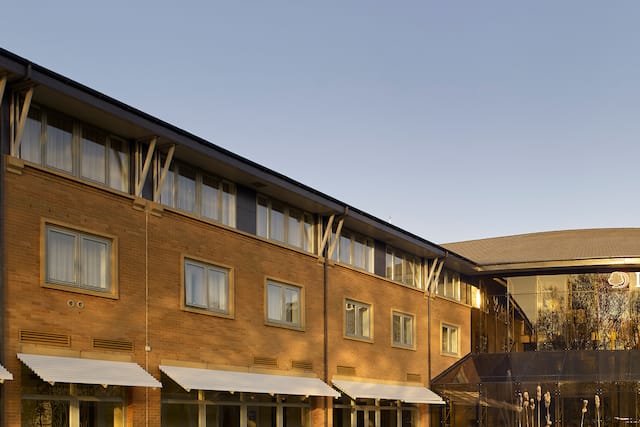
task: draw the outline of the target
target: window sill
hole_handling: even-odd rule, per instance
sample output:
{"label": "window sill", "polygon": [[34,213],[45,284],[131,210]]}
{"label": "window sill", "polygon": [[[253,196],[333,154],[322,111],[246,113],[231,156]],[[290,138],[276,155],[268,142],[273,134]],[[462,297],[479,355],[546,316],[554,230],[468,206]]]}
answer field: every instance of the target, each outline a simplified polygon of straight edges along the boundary
{"label": "window sill", "polygon": [[394,343],[392,343],[390,347],[404,350],[416,351],[416,347],[414,346],[408,346],[400,344]]}
{"label": "window sill", "polygon": [[71,292],[76,294],[80,294],[93,296],[116,300],[120,298],[119,297],[116,289],[109,292],[104,292],[78,287],[66,285],[45,282],[41,284],[41,287],[49,289],[60,290],[60,291]]}
{"label": "window sill", "polygon": [[285,329],[297,331],[301,332],[305,332],[305,328],[302,326],[284,323],[280,323],[273,321],[265,321],[265,326],[267,326]]}
{"label": "window sill", "polygon": [[360,337],[348,335],[344,334],[343,336],[345,340],[346,339],[361,342],[371,344],[375,343],[374,342],[374,340],[372,338]]}
{"label": "window sill", "polygon": [[188,306],[182,306],[181,309],[186,312],[203,315],[222,318],[227,319],[234,319],[235,317],[233,312],[226,313],[224,312],[209,310],[207,309]]}

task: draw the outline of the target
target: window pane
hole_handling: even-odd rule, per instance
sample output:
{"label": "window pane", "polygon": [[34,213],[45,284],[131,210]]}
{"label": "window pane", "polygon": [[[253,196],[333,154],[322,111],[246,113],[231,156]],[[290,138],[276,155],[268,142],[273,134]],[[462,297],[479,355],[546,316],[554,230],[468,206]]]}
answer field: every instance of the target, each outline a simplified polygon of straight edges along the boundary
{"label": "window pane", "polygon": [[81,401],[79,403],[80,415],[80,426],[119,426],[123,425],[123,405],[119,402],[99,402]]}
{"label": "window pane", "polygon": [[223,224],[233,227],[235,227],[235,198],[233,186],[227,183],[222,183],[222,216],[221,220]]}
{"label": "window pane", "polygon": [[339,243],[339,258],[340,262],[349,264],[351,261],[350,249],[351,247],[351,240],[347,237],[341,235]]}
{"label": "window pane", "polygon": [[23,133],[20,149],[20,157],[25,160],[40,164],[41,162],[41,136],[42,130],[41,117],[41,113],[39,109],[31,107],[28,114]]}
{"label": "window pane", "polygon": [[270,237],[271,239],[283,242],[285,238],[284,233],[285,222],[284,207],[276,203],[272,203],[270,214]]}
{"label": "window pane", "polygon": [[48,229],[47,234],[47,252],[46,256],[47,268],[47,280],[72,284],[76,283],[75,274],[75,246],[76,236],[71,234],[55,230]]}
{"label": "window pane", "polygon": [[362,306],[358,308],[358,315],[357,324],[360,330],[360,335],[364,337],[370,337],[369,312],[369,308]]}
{"label": "window pane", "polygon": [[177,207],[180,209],[191,212],[195,212],[195,199],[196,185],[195,181],[196,171],[183,165],[179,166],[177,196]]}
{"label": "window pane", "polygon": [[386,259],[385,264],[386,265],[385,276],[386,278],[394,280],[393,272],[394,266],[394,257],[392,253],[387,251],[386,255]]}
{"label": "window pane", "polygon": [[299,294],[299,289],[288,287],[284,289],[285,299],[285,321],[295,324],[300,324]]}
{"label": "window pane", "polygon": [[302,247],[302,213],[293,209],[289,209],[288,228],[288,244],[298,247]]}
{"label": "window pane", "polygon": [[186,262],[185,265],[185,290],[186,304],[201,307],[206,307],[205,303],[204,286],[204,268],[201,266]]}
{"label": "window pane", "polygon": [[118,139],[110,138],[109,163],[109,186],[120,191],[128,191],[129,187],[129,148],[127,143]]}
{"label": "window pane", "polygon": [[365,258],[365,247],[362,241],[356,240],[353,246],[353,265],[359,268],[363,269],[366,267]]}
{"label": "window pane", "polygon": [[457,329],[455,328],[451,328],[450,331],[450,352],[456,354],[458,353],[458,346]]}
{"label": "window pane", "polygon": [[268,230],[268,222],[269,218],[268,207],[268,202],[263,199],[259,199],[257,209],[257,235],[265,238],[269,237]]}
{"label": "window pane", "polygon": [[404,282],[405,279],[404,274],[404,260],[400,257],[395,257],[394,260],[394,275],[393,280],[395,281]]}
{"label": "window pane", "polygon": [[281,294],[281,287],[277,285],[273,284],[269,284],[267,292],[267,315],[268,319],[272,320],[283,321],[283,300]]}
{"label": "window pane", "polygon": [[314,240],[313,231],[313,219],[309,215],[305,215],[304,220],[304,224],[303,249],[308,250],[306,251],[313,252],[313,244]]}
{"label": "window pane", "polygon": [[356,335],[356,308],[353,303],[347,302],[345,305],[345,331],[347,335]]}
{"label": "window pane", "polygon": [[163,403],[161,417],[163,427],[172,427],[176,426],[187,427],[199,427],[198,416],[199,409],[198,405],[183,403]]}
{"label": "window pane", "polygon": [[72,132],[73,126],[72,121],[49,112],[48,117],[46,135],[46,165],[54,167],[68,172],[72,172]]}
{"label": "window pane", "polygon": [[108,243],[88,238],[82,238],[80,267],[81,269],[81,285],[84,286],[106,290],[109,282],[108,275],[108,256],[109,258]]}
{"label": "window pane", "polygon": [[396,343],[401,343],[402,338],[401,323],[401,319],[399,315],[394,314],[393,317],[392,334],[393,332],[393,342]]}
{"label": "window pane", "polygon": [[202,179],[202,188],[201,214],[209,219],[219,220],[220,215],[219,210],[219,192],[218,188],[219,184],[218,180],[205,174]]}
{"label": "window pane", "polygon": [[[170,206],[174,206],[174,173],[172,170],[168,170],[161,190],[160,198],[160,202],[165,205]],[[158,180],[161,176],[161,166],[158,169]]]}
{"label": "window pane", "polygon": [[215,310],[226,311],[228,310],[228,276],[227,272],[217,269],[207,269],[208,295],[208,307]]}
{"label": "window pane", "polygon": [[106,169],[106,137],[102,132],[86,127],[82,131],[81,172],[81,176],[87,178],[100,182],[105,183],[106,179],[105,173]]}
{"label": "window pane", "polygon": [[69,427],[69,402],[62,400],[30,400],[22,399],[21,423],[22,427],[40,427],[42,426]]}
{"label": "window pane", "polygon": [[403,344],[410,346],[413,345],[413,318],[410,316],[403,316],[402,320],[403,324],[402,331],[403,329]]}

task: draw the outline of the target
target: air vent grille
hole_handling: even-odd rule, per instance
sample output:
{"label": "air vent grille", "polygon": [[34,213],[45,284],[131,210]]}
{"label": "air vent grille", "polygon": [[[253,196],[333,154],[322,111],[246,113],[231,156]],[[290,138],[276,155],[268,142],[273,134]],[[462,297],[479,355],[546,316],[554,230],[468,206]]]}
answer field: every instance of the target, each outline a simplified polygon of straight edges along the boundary
{"label": "air vent grille", "polygon": [[69,335],[60,334],[37,331],[21,330],[19,334],[19,338],[21,343],[40,344],[69,347],[71,343],[71,339]]}
{"label": "air vent grille", "polygon": [[293,360],[291,363],[292,368],[296,369],[307,370],[313,370],[313,364],[311,361],[299,360]]}
{"label": "air vent grille", "polygon": [[254,356],[253,359],[253,364],[256,365],[268,367],[276,367],[278,366],[277,359],[272,357],[258,356]]}
{"label": "air vent grille", "polygon": [[356,374],[356,367],[338,365],[337,368],[337,374],[340,375],[351,376],[355,376]]}
{"label": "air vent grille", "polygon": [[129,341],[94,338],[93,341],[93,348],[96,349],[103,350],[120,351],[133,352],[134,348],[133,342]]}
{"label": "air vent grille", "polygon": [[421,374],[411,373],[407,373],[407,380],[408,382],[412,382],[421,383],[422,381],[422,376]]}

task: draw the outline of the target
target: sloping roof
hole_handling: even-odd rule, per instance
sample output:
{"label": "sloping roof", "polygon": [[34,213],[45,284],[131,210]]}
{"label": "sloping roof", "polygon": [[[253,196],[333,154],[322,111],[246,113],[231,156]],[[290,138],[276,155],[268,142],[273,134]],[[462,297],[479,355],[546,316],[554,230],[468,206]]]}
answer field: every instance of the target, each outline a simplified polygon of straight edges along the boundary
{"label": "sloping roof", "polygon": [[604,229],[590,229],[557,231],[534,233],[500,237],[443,244],[443,247],[475,262],[481,266],[528,263],[535,263],[608,259],[640,258],[640,228],[608,228]]}

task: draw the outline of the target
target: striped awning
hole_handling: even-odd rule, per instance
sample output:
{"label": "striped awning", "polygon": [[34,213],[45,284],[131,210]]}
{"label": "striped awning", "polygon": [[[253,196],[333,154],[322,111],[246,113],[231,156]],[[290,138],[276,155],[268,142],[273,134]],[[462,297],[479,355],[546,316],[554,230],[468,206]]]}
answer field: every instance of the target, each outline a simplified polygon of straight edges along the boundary
{"label": "striped awning", "polygon": [[58,383],[66,383],[108,385],[151,387],[161,387],[161,383],[152,376],[136,363],[82,358],[51,356],[28,354],[16,354],[19,359],[44,381],[51,384]]}
{"label": "striped awning", "polygon": [[337,397],[341,394],[316,377],[304,377],[229,371],[187,367],[160,365],[160,370],[187,391],[194,390],[224,391],[237,392],[263,393],[306,396],[326,396]]}
{"label": "striped awning", "polygon": [[434,392],[423,386],[409,385],[399,385],[373,382],[338,380],[333,380],[334,387],[335,386],[353,399],[362,398],[394,400],[410,403],[439,404],[445,404],[444,400]]}

